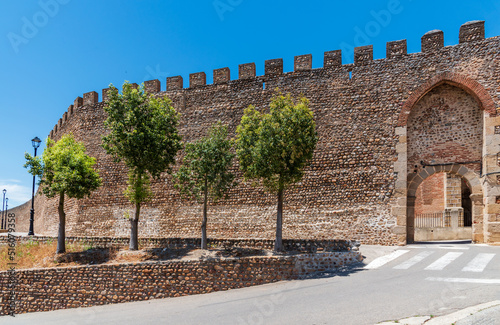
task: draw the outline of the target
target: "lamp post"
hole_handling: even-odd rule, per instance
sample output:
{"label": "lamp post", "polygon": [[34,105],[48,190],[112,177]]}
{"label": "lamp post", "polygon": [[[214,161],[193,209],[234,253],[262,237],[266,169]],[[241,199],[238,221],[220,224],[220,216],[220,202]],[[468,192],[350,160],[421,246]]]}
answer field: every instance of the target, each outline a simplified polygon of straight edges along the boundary
{"label": "lamp post", "polygon": [[[30,213],[30,223],[28,235],[34,236],[34,201],[35,181],[35,175],[33,175],[32,199],[32,203]],[[38,147],[40,146],[41,140],[37,137],[36,137],[31,140],[32,141],[32,145],[34,149],[34,157],[36,157]]]}
{"label": "lamp post", "polygon": [[3,195],[2,212],[1,229],[4,229],[3,225],[4,223],[5,207],[5,199],[6,191],[8,190],[4,189],[3,190]]}
{"label": "lamp post", "polygon": [[6,198],[5,201],[5,212],[4,225],[4,229],[7,229],[7,218],[8,202],[8,198]]}

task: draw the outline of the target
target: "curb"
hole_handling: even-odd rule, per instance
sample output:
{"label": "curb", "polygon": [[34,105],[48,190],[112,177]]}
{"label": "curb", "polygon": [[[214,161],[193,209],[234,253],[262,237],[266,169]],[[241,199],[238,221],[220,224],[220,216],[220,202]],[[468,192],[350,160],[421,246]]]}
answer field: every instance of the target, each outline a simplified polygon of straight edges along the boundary
{"label": "curb", "polygon": [[433,318],[426,322],[425,321],[425,325],[434,325],[451,324],[460,320],[462,320],[482,310],[498,306],[500,306],[500,300],[494,301],[466,308],[451,314],[443,316]]}
{"label": "curb", "polygon": [[404,318],[396,321],[392,321],[377,323],[377,325],[397,324],[406,325],[446,325],[453,324],[458,321],[466,319],[474,314],[475,314],[486,309],[497,307],[500,308],[500,300],[495,300],[497,301],[493,301],[462,309],[462,310],[447,315],[436,317],[424,316]]}

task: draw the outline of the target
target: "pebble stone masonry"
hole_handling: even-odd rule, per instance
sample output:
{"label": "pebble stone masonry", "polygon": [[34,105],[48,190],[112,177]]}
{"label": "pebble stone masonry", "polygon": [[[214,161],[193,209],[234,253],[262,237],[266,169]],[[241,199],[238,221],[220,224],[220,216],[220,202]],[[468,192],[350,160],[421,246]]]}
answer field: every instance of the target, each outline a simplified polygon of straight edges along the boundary
{"label": "pebble stone masonry", "polygon": [[[421,53],[407,53],[406,39],[387,43],[386,58],[374,60],[372,45],[355,48],[354,64],[343,64],[340,50],[325,52],[323,68],[312,69],[312,55],[295,56],[293,72],[283,72],[283,58],[265,61],[265,74],[257,77],[254,63],[239,65],[239,80],[230,80],[229,68],[213,70],[214,84],[207,85],[205,72],[191,73],[187,89],[181,76],[167,78],[166,91],[162,91],[159,80],[145,81],[145,89],[156,96],[168,96],[181,114],[180,131],[185,141],[193,141],[205,135],[209,126],[219,120],[228,124],[232,136],[246,106],[267,107],[276,87],[295,96],[302,94],[308,98],[316,120],[319,142],[312,162],[301,181],[285,193],[283,237],[291,239],[335,239],[358,240],[363,244],[401,245],[413,241],[415,194],[419,184],[433,174],[444,171],[464,177],[471,189],[473,206],[473,240],[477,242],[500,242],[500,168],[499,163],[500,117],[496,117],[500,99],[500,37],[485,38],[484,21],[472,21],[461,26],[458,45],[444,46],[444,32],[434,30],[421,37]],[[97,158],[97,166],[103,179],[103,187],[86,200],[66,200],[67,236],[95,236],[128,237],[129,225],[123,214],[133,209],[122,194],[126,184],[126,170],[123,165],[114,163],[101,147],[105,116],[103,109],[108,94],[104,88],[101,103],[96,92],[89,92],[76,99],[49,134],[55,140],[72,131],[76,139],[84,142],[89,154]],[[235,162],[238,184],[231,192],[228,199],[209,209],[208,235],[212,238],[274,238],[276,198],[243,182]],[[199,237],[201,206],[181,199],[171,184],[171,177],[165,174],[152,184],[155,196],[141,211],[139,237]],[[38,234],[57,235],[57,203],[38,193],[35,200],[36,219],[35,230]],[[19,208],[17,229],[27,232],[29,215]]]}
{"label": "pebble stone masonry", "polygon": [[[315,273],[348,265],[363,260],[361,255],[357,250],[348,252],[327,252],[315,254],[304,254],[292,256],[260,257],[246,257],[221,260],[187,261],[167,261],[114,264],[19,270],[15,271],[15,314],[109,304],[207,293],[251,286],[286,280],[300,279]],[[0,272],[0,283],[2,287],[0,294],[0,316],[9,314],[12,310],[10,306],[12,297],[7,287],[12,282],[8,272]]]}

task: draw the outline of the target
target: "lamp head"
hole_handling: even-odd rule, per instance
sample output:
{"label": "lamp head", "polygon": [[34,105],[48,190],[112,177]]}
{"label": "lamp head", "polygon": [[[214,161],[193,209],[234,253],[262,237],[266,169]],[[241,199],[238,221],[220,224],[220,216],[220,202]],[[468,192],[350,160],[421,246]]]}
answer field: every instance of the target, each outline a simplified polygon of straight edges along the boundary
{"label": "lamp head", "polygon": [[7,190],[5,189],[3,189],[2,193],[3,191],[3,194],[5,194]]}
{"label": "lamp head", "polygon": [[40,146],[41,140],[37,137],[36,137],[31,140],[32,142],[32,146],[36,149]]}

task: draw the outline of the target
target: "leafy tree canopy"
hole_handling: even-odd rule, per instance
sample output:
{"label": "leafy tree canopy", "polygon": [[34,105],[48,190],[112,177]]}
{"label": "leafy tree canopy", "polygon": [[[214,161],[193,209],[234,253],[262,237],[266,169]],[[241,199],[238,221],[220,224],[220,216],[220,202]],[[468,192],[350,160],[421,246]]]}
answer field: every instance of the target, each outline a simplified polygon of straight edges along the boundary
{"label": "leafy tree canopy", "polygon": [[153,178],[158,178],[163,171],[171,172],[171,166],[175,161],[175,156],[182,146],[181,138],[177,130],[179,115],[172,105],[171,100],[166,97],[156,97],[145,92],[142,85],[140,89],[136,89],[126,81],[121,95],[112,84],[109,89],[107,104],[104,109],[108,115],[105,125],[110,131],[108,135],[103,137],[103,146],[107,153],[112,155],[117,162],[122,161],[129,169],[129,186],[127,190],[127,197],[134,203],[142,202],[150,196],[148,172]]}
{"label": "leafy tree canopy", "polygon": [[75,198],[79,199],[89,195],[101,185],[101,180],[98,173],[93,167],[96,162],[95,158],[87,155],[84,144],[75,140],[72,133],[63,136],[59,141],[55,142],[48,137],[46,141],[47,145],[42,157],[33,157],[27,153],[25,154],[26,162],[24,167],[28,168],[29,174],[36,175],[42,177],[39,183],[44,194],[50,198],[62,193],[71,198]]}
{"label": "leafy tree canopy", "polygon": [[208,131],[208,136],[198,141],[186,144],[185,153],[183,163],[178,172],[174,175],[175,183],[175,187],[185,196],[194,198],[200,202],[203,200],[203,194],[206,188],[211,199],[215,202],[224,196],[227,191],[233,184],[234,174],[229,171],[229,169],[235,156],[231,151],[231,142],[228,138],[228,127],[219,122]]}
{"label": "leafy tree canopy", "polygon": [[237,153],[241,169],[246,179],[260,179],[267,190],[274,193],[284,190],[291,184],[297,182],[302,178],[305,168],[312,158],[315,147],[318,140],[312,111],[308,108],[309,102],[305,97],[301,97],[295,105],[290,94],[284,95],[278,92],[271,100],[269,113],[259,111],[252,106],[248,107],[245,111],[240,124],[237,129]]}

